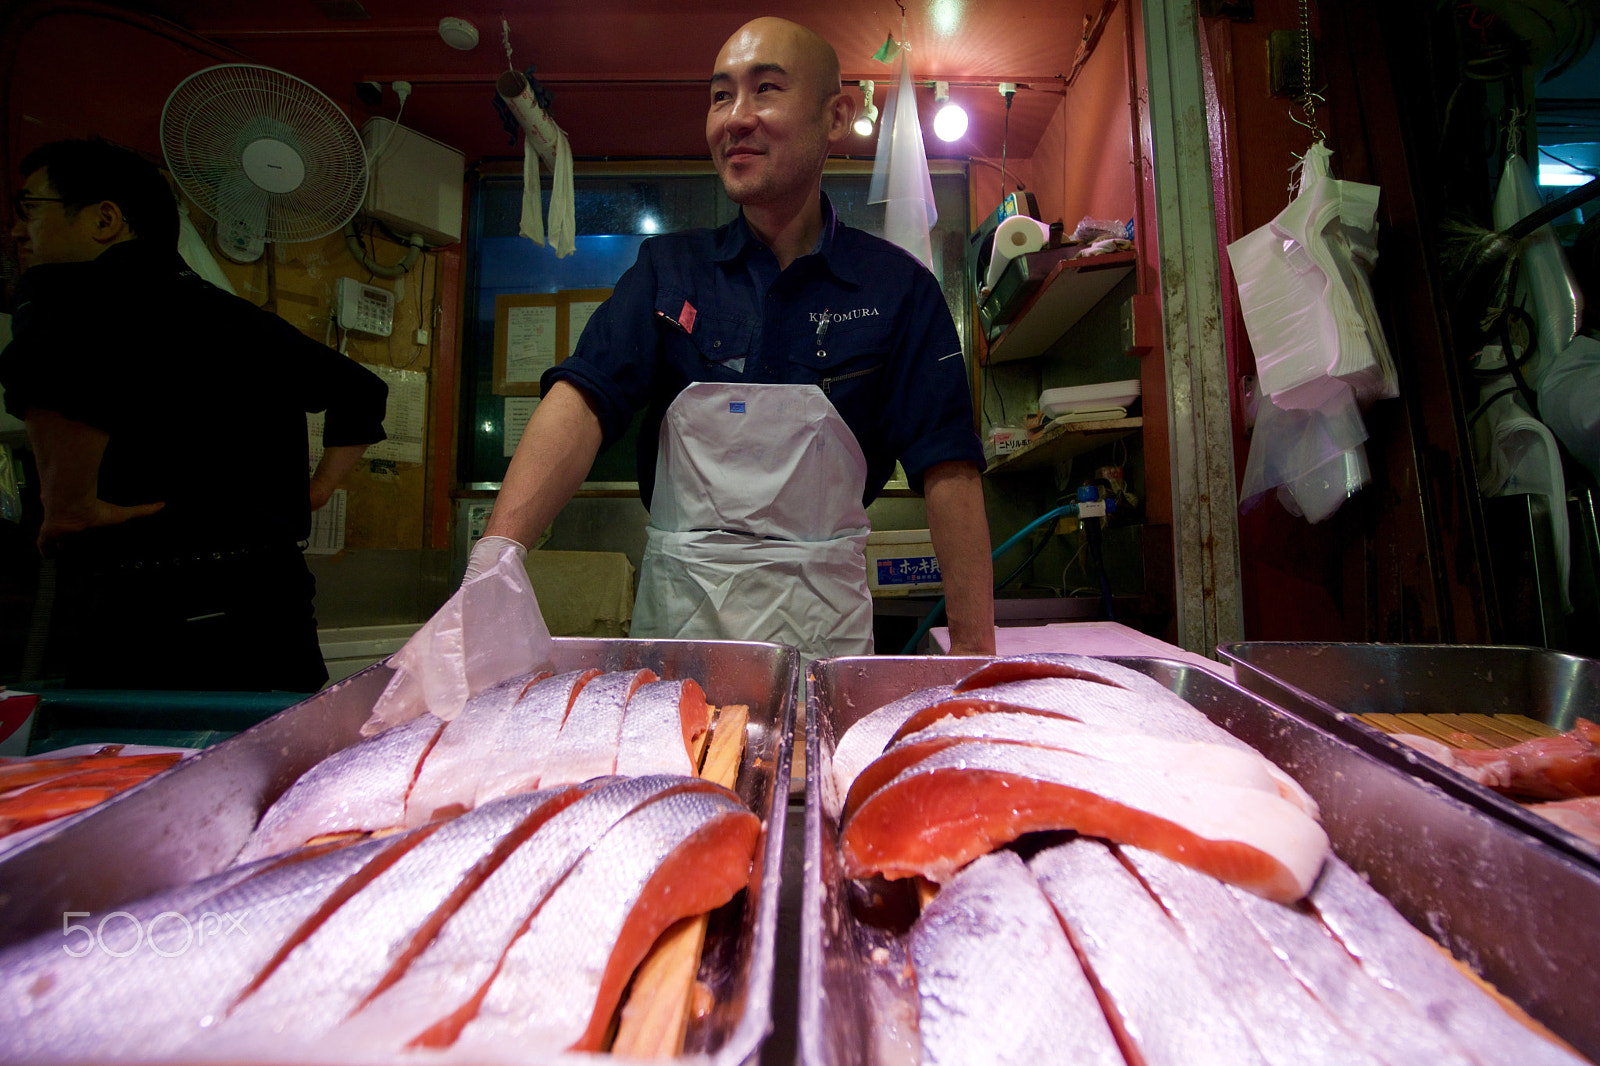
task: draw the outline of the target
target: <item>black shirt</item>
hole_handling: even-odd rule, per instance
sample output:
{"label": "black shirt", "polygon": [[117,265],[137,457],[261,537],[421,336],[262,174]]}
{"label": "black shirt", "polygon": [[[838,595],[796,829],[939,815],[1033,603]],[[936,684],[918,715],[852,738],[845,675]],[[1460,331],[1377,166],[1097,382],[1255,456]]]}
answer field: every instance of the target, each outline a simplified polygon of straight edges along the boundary
{"label": "black shirt", "polygon": [[13,341],[0,355],[0,375],[8,411],[22,418],[30,408],[51,410],[104,431],[110,438],[100,467],[99,498],[121,506],[165,500],[166,508],[152,516],[85,534],[116,553],[136,555],[302,540],[310,533],[307,412],[326,411],[325,447],[381,441],[387,386],[368,369],[307,337],[284,320],[200,279],[175,254],[137,240],[112,246],[92,262],[37,265],[23,276],[14,306]]}

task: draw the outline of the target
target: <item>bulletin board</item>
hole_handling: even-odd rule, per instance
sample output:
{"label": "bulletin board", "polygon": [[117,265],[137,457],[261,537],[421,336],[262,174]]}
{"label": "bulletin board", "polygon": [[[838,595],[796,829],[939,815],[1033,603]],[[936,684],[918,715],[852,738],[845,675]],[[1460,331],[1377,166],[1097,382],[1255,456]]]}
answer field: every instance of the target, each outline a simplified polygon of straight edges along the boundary
{"label": "bulletin board", "polygon": [[492,391],[501,396],[539,396],[542,374],[572,354],[590,317],[611,294],[612,289],[564,289],[555,293],[517,294],[499,294],[495,295],[494,352]]}

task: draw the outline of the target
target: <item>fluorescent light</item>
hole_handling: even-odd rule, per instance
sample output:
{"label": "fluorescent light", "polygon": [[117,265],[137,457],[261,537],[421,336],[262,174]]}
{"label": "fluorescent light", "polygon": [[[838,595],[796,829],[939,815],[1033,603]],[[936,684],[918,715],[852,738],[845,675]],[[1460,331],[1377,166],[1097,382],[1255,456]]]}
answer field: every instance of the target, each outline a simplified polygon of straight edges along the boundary
{"label": "fluorescent light", "polygon": [[1583,185],[1591,181],[1594,176],[1564,163],[1554,162],[1541,162],[1538,171],[1538,183],[1543,186],[1573,187]]}
{"label": "fluorescent light", "polygon": [[640,220],[640,230],[645,233],[652,234],[659,232],[660,224],[657,218],[653,215],[649,214],[644,214]]}
{"label": "fluorescent light", "polygon": [[939,138],[947,142],[958,140],[967,132],[969,118],[963,108],[949,101],[949,84],[945,82],[935,82],[935,104],[937,109],[933,122],[934,131]]}

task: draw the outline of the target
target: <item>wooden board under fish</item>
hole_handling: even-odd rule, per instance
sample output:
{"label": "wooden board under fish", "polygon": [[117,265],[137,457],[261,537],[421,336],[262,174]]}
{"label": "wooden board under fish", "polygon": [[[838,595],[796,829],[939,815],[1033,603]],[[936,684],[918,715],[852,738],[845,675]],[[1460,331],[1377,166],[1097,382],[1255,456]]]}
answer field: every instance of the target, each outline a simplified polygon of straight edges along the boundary
{"label": "wooden board under fish", "polygon": [[[621,1010],[611,1053],[637,1058],[662,1058],[680,1055],[697,1000],[707,998],[698,994],[697,974],[709,917],[701,915],[677,922],[662,935],[636,971],[631,991]],[[747,706],[735,705],[713,709],[710,730],[697,740],[694,758],[700,777],[733,789],[743,753],[749,713]]]}

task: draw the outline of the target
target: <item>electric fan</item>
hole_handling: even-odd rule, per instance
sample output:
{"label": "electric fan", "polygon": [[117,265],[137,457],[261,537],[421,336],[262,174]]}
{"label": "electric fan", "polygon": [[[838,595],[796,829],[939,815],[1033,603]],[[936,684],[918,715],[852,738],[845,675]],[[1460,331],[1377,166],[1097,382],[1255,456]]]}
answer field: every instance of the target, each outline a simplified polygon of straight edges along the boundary
{"label": "electric fan", "polygon": [[234,262],[252,262],[260,257],[267,242],[297,242],[317,239],[343,227],[361,209],[368,184],[365,146],[348,118],[327,96],[303,80],[274,68],[245,64],[225,64],[202,69],[182,81],[167,99],[161,118],[161,143],[169,170],[184,193],[217,222],[216,238],[219,249]]}

